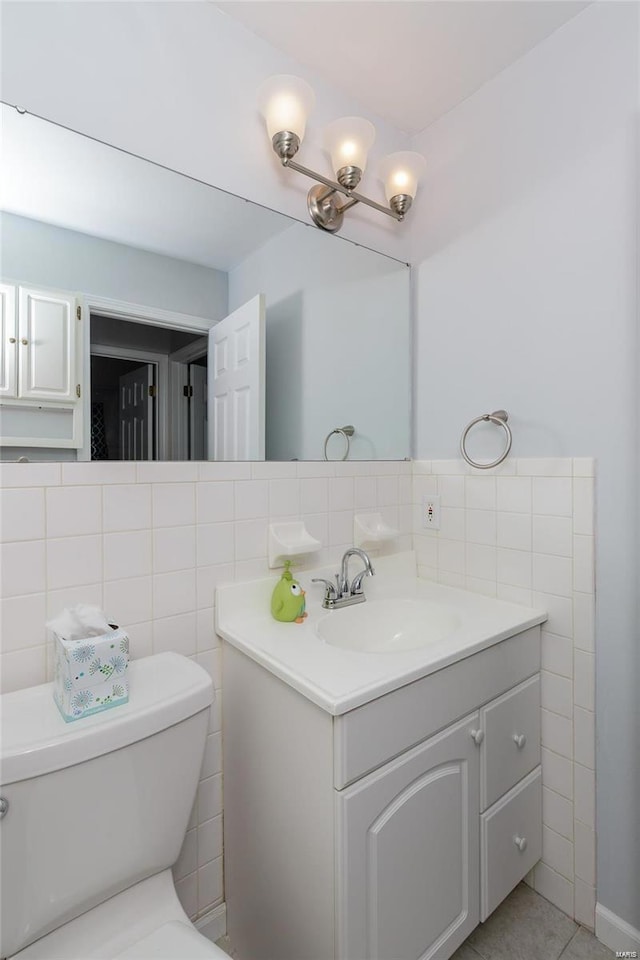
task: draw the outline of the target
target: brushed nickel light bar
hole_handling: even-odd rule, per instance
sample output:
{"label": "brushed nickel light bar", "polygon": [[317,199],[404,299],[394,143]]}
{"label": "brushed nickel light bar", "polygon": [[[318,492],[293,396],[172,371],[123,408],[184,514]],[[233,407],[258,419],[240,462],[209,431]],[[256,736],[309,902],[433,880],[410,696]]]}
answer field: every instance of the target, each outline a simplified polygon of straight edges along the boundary
{"label": "brushed nickel light bar", "polygon": [[304,137],[307,116],[313,107],[315,98],[311,87],[300,78],[288,75],[278,75],[267,80],[260,89],[260,103],[274,151],[283,165],[316,181],[317,185],[310,189],[307,199],[308,210],[314,223],[325,231],[336,232],[341,228],[346,211],[357,204],[362,203],[398,221],[402,221],[411,206],[417,190],[418,181],[426,165],[422,155],[408,151],[391,154],[382,162],[380,172],[385,184],[385,192],[389,206],[385,206],[356,191],[365,170],[368,152],[375,139],[375,128],[368,120],[357,117],[344,117],[332,122],[325,130],[325,144],[330,154],[336,179],[332,180],[294,160]]}

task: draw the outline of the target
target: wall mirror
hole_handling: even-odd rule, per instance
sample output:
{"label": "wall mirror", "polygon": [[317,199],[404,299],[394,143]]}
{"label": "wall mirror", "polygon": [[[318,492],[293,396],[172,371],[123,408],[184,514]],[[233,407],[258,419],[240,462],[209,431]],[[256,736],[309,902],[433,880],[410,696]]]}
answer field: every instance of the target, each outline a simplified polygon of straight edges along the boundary
{"label": "wall mirror", "polygon": [[0,448],[2,459],[231,459],[312,460],[324,457],[358,459],[402,459],[410,453],[410,333],[408,265],[193,179],[3,104],[3,175],[0,190],[0,303],[2,307],[2,346],[0,394]]}

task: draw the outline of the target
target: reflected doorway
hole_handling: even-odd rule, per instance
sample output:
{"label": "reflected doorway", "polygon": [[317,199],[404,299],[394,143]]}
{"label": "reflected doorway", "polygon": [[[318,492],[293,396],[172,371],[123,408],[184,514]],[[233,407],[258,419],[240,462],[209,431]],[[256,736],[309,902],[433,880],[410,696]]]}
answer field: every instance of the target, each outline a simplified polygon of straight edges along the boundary
{"label": "reflected doorway", "polygon": [[207,460],[207,416],[207,336],[121,318],[92,315],[90,325],[90,346],[91,460]]}
{"label": "reflected doorway", "polygon": [[157,363],[141,363],[137,360],[91,354],[91,460],[157,460],[157,414],[156,403],[157,381]]}

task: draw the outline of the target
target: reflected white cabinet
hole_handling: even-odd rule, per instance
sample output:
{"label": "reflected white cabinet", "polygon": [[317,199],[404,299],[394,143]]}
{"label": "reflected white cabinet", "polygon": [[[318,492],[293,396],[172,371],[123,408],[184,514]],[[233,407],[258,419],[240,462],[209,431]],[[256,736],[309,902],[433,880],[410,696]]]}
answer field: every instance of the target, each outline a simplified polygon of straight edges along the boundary
{"label": "reflected white cabinet", "polygon": [[17,319],[15,306],[16,298],[16,288],[12,285],[2,283],[0,287],[0,398],[16,397],[17,393]]}
{"label": "reflected white cabinet", "polygon": [[479,752],[470,732],[479,725],[477,712],[338,794],[337,805],[338,832],[344,839],[338,882],[338,956],[356,960],[383,958],[449,957],[479,922],[479,895],[477,879],[479,870],[478,797]]}
{"label": "reflected white cabinet", "polygon": [[224,699],[223,704],[225,893],[228,935],[243,960],[416,960],[448,960],[480,921],[485,919],[541,857],[541,793],[539,703],[540,629],[535,627],[338,716],[330,715],[230,644],[223,645]]}
{"label": "reflected white cabinet", "polygon": [[76,298],[70,294],[19,287],[18,396],[23,399],[70,402],[76,398]]}
{"label": "reflected white cabinet", "polygon": [[80,352],[81,334],[76,297],[71,293],[33,288],[4,282],[0,287],[0,305],[2,309],[2,336],[0,362],[0,399],[2,403],[2,424],[0,430],[0,445],[32,447],[77,447],[81,445],[81,359]]}

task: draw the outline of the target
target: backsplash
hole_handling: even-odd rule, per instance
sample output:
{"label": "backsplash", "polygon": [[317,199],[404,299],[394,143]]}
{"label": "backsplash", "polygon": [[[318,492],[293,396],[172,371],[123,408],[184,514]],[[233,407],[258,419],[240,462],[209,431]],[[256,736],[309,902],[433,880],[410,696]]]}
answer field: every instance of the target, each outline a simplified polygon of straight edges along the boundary
{"label": "backsplash", "polygon": [[353,542],[353,512],[379,510],[387,523],[401,531],[393,549],[412,548],[412,466],[410,462],[351,462],[217,463],[9,463],[1,466],[0,693],[51,680],[54,661],[46,644],[44,621],[80,601],[99,605],[130,633],[133,658],[171,650],[193,658],[212,674],[216,692],[197,800],[175,873],[180,899],[191,918],[204,915],[223,900],[220,649],[214,629],[214,595],[217,582],[279,576],[267,564],[267,532],[269,519],[303,518],[310,533],[327,546],[310,558],[309,567],[336,562]]}
{"label": "backsplash", "polygon": [[[546,459],[512,459],[492,470],[475,470],[461,460],[414,461],[414,540],[420,575],[456,587],[547,610],[550,616],[542,631],[542,688],[543,857],[528,879],[537,891],[585,926],[594,927],[595,891],[595,746],[594,583],[595,579],[594,508],[595,466],[591,458],[554,458]],[[441,497],[441,526],[439,531],[423,529],[423,496]]]}

